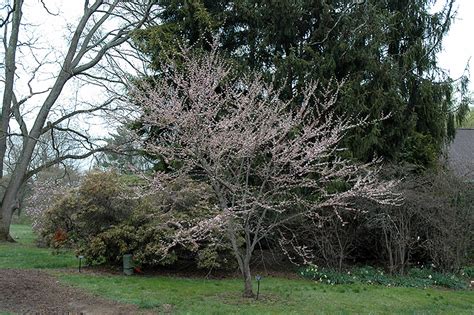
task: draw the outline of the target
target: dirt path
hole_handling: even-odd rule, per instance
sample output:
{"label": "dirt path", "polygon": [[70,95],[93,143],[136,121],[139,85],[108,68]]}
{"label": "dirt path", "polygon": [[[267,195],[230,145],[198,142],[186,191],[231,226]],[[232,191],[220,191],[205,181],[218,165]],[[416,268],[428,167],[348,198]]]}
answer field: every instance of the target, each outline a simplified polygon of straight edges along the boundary
{"label": "dirt path", "polygon": [[97,297],[75,288],[60,284],[56,278],[44,272],[36,270],[22,270],[0,269],[0,312],[4,311],[23,314],[27,313],[30,314],[96,314],[137,314],[144,313],[135,306],[122,304]]}

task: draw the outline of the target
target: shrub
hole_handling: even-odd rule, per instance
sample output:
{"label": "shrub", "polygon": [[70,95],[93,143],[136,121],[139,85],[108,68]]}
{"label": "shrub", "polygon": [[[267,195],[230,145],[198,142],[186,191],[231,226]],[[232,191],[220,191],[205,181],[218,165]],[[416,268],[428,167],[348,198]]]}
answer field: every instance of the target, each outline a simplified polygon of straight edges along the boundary
{"label": "shrub", "polygon": [[67,236],[62,246],[70,248],[77,239],[76,234],[78,230],[76,223],[77,214],[82,206],[74,190],[72,190],[56,202],[41,215],[41,219],[37,221],[41,223],[37,227],[41,242],[53,247],[56,246],[54,236],[58,231],[63,231]]}
{"label": "shrub", "polygon": [[404,203],[399,206],[382,206],[356,199],[355,207],[366,211],[355,216],[341,210],[338,216],[329,216],[315,223],[301,222],[300,227],[294,226],[292,231],[297,231],[299,240],[313,250],[316,263],[341,270],[350,263],[383,265],[392,273],[405,273],[410,267],[433,264],[439,270],[446,272],[458,272],[461,267],[472,262],[474,250],[474,184],[466,181],[445,170],[432,171],[420,174],[415,174],[396,168],[392,170],[388,168],[390,172],[387,177],[405,177],[399,188],[404,197]]}
{"label": "shrub", "polygon": [[108,173],[94,172],[85,176],[79,187],[71,189],[58,199],[42,214],[41,225],[38,230],[40,235],[47,244],[51,246],[54,245],[54,235],[60,230],[67,234],[67,240],[63,245],[70,245],[87,240],[91,235],[95,235],[119,223],[129,216],[133,207],[134,201],[128,198],[120,197],[127,194],[127,187],[122,184],[118,175],[114,173]]}
{"label": "shrub", "polygon": [[407,256],[407,260],[412,256],[415,260],[410,263],[418,261],[428,265],[433,264],[438,270],[456,272],[464,265],[471,261],[474,247],[474,185],[461,178],[454,176],[450,171],[437,171],[439,172],[428,173],[412,178],[405,183],[404,190],[406,201],[402,208],[403,212],[394,217],[400,222],[404,221],[406,227],[405,240]]}
{"label": "shrub", "polygon": [[[132,253],[136,261],[143,266],[158,266],[183,263],[192,264],[200,268],[225,268],[231,266],[230,249],[226,244],[216,245],[212,238],[222,238],[218,231],[208,238],[196,244],[174,244],[173,237],[180,228],[190,226],[212,213],[213,201],[209,196],[209,187],[191,179],[170,181],[164,185],[160,191],[144,194],[139,194],[138,186],[142,183],[136,178],[105,172],[95,172],[87,175],[79,187],[70,191],[45,212],[43,227],[39,233],[47,244],[53,247],[60,245],[74,247],[78,254],[84,255],[90,263],[101,264],[120,265],[124,254]],[[54,237],[60,229],[67,237],[59,244]]]}
{"label": "shrub", "polygon": [[25,187],[24,203],[23,205],[27,216],[34,230],[39,231],[43,230],[43,224],[48,223],[43,221],[45,218],[45,212],[56,202],[72,189],[78,186],[81,178],[80,174],[76,171],[68,167],[64,169],[56,167],[52,167],[41,172],[35,176],[34,180],[31,180]]}

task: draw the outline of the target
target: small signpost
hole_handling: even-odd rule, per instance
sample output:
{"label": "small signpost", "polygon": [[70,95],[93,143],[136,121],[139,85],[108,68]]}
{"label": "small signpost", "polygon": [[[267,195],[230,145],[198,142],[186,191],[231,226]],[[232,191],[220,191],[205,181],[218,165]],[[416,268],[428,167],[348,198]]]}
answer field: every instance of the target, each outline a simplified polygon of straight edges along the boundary
{"label": "small signpost", "polygon": [[133,275],[134,270],[133,263],[133,256],[130,254],[126,254],[124,255],[123,256],[123,271],[125,275]]}
{"label": "small signpost", "polygon": [[256,278],[257,284],[257,292],[256,299],[257,301],[259,297],[260,283],[261,279],[262,279],[261,275],[256,275],[255,280]]}
{"label": "small signpost", "polygon": [[78,271],[81,272],[82,262],[82,261],[84,257],[85,256],[80,255],[79,257],[78,255],[79,262]]}

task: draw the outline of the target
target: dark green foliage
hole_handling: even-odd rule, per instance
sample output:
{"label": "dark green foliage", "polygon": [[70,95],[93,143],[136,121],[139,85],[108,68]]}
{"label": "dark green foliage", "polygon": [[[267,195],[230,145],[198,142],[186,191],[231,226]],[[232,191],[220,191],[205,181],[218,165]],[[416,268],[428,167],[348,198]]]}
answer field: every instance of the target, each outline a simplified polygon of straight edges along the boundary
{"label": "dark green foliage", "polygon": [[299,274],[304,278],[315,280],[325,284],[352,284],[356,283],[375,284],[389,286],[412,287],[420,287],[424,288],[430,286],[439,286],[454,289],[468,289],[468,278],[453,274],[439,272],[429,268],[416,268],[410,269],[406,275],[391,275],[386,273],[382,270],[367,266],[359,268],[354,268],[348,271],[343,272],[325,268],[320,268],[317,266],[310,266],[300,270]]}
{"label": "dark green foliage", "polygon": [[470,266],[472,267],[466,267],[462,269],[462,275],[466,277],[471,278],[471,279],[474,278],[474,266]]}
{"label": "dark green foliage", "polygon": [[473,129],[474,127],[474,112],[469,110],[465,117],[465,119],[457,123],[459,124],[455,125],[459,128],[466,128]]}
{"label": "dark green foliage", "polygon": [[127,186],[121,182],[119,176],[114,173],[102,173],[98,172],[88,174],[84,179],[78,188],[72,189],[48,209],[46,211],[41,219],[40,236],[48,245],[55,245],[55,235],[63,232],[67,234],[67,244],[71,245],[83,241],[87,243],[89,235],[95,235],[119,223],[129,216],[130,216],[133,205],[128,199],[119,197],[126,193]]}
{"label": "dark green foliage", "polygon": [[129,174],[138,171],[145,171],[150,170],[153,166],[153,160],[147,156],[134,140],[134,132],[130,130],[134,128],[133,124],[128,125],[117,128],[116,134],[111,135],[111,138],[106,139],[107,144],[111,149],[111,151],[105,152],[98,158],[98,167],[105,169],[113,169],[123,174]]}
{"label": "dark green foliage", "polygon": [[162,0],[158,3],[163,7],[161,24],[136,33],[135,38],[142,50],[150,55],[159,74],[161,61],[175,55],[178,43],[192,45],[198,49],[208,49],[213,36],[218,36],[219,47],[243,71],[259,71],[269,78],[273,77],[284,89],[284,94],[288,98],[312,80],[318,80],[326,86],[333,78],[346,81],[338,103],[340,114],[366,116],[377,119],[383,115],[392,114],[388,119],[356,130],[347,136],[346,143],[354,157],[368,161],[375,155],[398,161],[406,161],[428,167],[435,164],[446,141],[452,137],[454,130],[454,99],[457,91],[463,92],[457,118],[462,118],[469,102],[466,96],[466,77],[459,86],[437,66],[436,55],[442,48],[442,39],[449,29],[454,14],[453,1],[449,1],[442,11],[433,14],[430,10],[433,0],[401,1],[396,0],[382,1],[367,0],[360,6],[351,1],[301,0],[295,1],[283,0],[259,1],[243,0]]}
{"label": "dark green foliage", "polygon": [[[136,195],[138,185],[143,185],[143,181],[133,176],[122,176],[115,173],[96,172],[87,175],[79,188],[72,191],[47,210],[40,233],[42,238],[51,246],[70,246],[76,249],[77,253],[85,256],[93,264],[104,264],[120,265],[124,254],[132,253],[137,263],[143,267],[152,267],[176,264],[186,264],[201,268],[226,268],[231,266],[230,250],[224,241],[215,242],[215,238],[224,238],[218,230],[207,239],[192,243],[181,243],[170,246],[177,232],[184,227],[189,227],[212,214],[212,202],[208,192],[208,187],[192,180],[171,181],[159,191],[141,196]],[[66,238],[58,244],[58,230]]]}

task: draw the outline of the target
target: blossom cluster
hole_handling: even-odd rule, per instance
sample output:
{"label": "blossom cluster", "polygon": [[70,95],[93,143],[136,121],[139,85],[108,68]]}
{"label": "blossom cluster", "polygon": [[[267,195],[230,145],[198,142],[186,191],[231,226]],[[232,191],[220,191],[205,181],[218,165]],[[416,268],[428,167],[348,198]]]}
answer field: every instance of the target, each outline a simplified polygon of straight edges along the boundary
{"label": "blossom cluster", "polygon": [[[229,237],[241,269],[247,264],[257,244],[271,234],[285,237],[283,233],[277,233],[288,224],[297,219],[317,220],[323,209],[332,208],[338,216],[339,211],[355,211],[351,203],[354,198],[365,198],[383,204],[397,204],[401,197],[394,193],[395,181],[381,181],[378,175],[381,168],[381,160],[377,159],[365,164],[357,163],[344,157],[340,142],[350,129],[358,127],[362,128],[371,122],[366,118],[343,117],[335,112],[335,105],[341,84],[333,81],[329,87],[323,87],[316,82],[308,84],[304,90],[296,93],[292,99],[285,98],[281,90],[258,75],[236,75],[230,64],[220,57],[216,49],[209,54],[196,56],[188,51],[183,51],[181,65],[165,65],[159,79],[151,84],[143,83],[134,87],[132,94],[134,103],[141,105],[143,132],[153,136],[146,141],[146,149],[150,154],[161,157],[169,171],[166,176],[193,176],[209,184],[212,188],[218,209],[215,220],[208,220],[178,234],[177,239],[201,237],[200,228],[205,232],[211,226],[222,225]],[[306,246],[282,239],[282,243],[291,243],[301,255],[311,257]],[[348,185],[345,190],[334,191],[331,187],[336,181],[343,181]],[[241,237],[245,240],[243,250],[238,242]]]}

